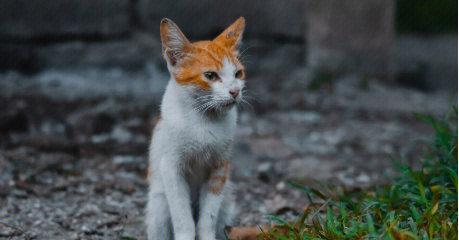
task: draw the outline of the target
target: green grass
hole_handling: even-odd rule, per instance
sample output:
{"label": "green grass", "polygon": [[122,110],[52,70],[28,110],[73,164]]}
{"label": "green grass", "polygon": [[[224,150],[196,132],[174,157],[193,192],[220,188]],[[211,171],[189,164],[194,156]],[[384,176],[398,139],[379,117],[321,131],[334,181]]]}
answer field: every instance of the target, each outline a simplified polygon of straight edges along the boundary
{"label": "green grass", "polygon": [[457,13],[458,4],[458,0],[397,0],[396,13],[396,26],[398,31],[404,33],[457,33],[457,23],[458,11]]}
{"label": "green grass", "polygon": [[[437,120],[431,116],[417,115],[417,117],[431,124],[435,132],[435,137],[424,157],[420,160],[423,166],[419,169],[414,169],[408,166],[399,166],[400,174],[392,183],[384,187],[378,187],[359,192],[345,192],[326,194],[317,190],[293,184],[293,186],[300,189],[306,193],[310,204],[296,222],[288,222],[276,216],[272,216],[272,220],[278,225],[268,232],[261,233],[258,238],[264,240],[295,240],[320,239],[457,239],[458,202],[457,193],[458,175],[457,160],[457,107],[445,119]],[[314,197],[321,199],[320,203],[313,202]]]}

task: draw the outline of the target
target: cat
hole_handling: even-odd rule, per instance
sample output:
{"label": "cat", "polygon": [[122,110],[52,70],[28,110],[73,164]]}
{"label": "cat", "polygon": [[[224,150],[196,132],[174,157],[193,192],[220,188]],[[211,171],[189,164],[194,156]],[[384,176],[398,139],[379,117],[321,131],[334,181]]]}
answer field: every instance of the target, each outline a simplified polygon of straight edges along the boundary
{"label": "cat", "polygon": [[163,97],[161,107],[161,117],[154,129],[150,147],[149,160],[150,168],[148,200],[146,210],[147,235],[149,240],[205,240],[226,239],[224,229],[231,222],[235,209],[230,178],[230,158],[238,116],[237,105],[243,101],[243,90],[245,86],[245,70],[239,58],[239,49],[245,25],[245,19],[242,16],[213,40],[190,42],[174,22],[166,18],[160,22],[160,32],[164,58],[171,77]]}

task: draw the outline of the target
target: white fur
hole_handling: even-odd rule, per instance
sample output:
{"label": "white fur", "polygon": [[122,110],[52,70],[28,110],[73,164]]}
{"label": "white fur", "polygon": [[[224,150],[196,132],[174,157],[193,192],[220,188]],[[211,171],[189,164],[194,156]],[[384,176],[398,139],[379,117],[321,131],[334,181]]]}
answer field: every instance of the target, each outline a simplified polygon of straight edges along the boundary
{"label": "white fur", "polygon": [[228,100],[232,99],[231,95],[229,94],[229,90],[236,90],[241,91],[244,87],[245,83],[243,80],[235,78],[235,74],[237,70],[235,66],[226,58],[223,61],[223,66],[219,73],[220,79],[222,81],[215,82],[212,87],[215,94],[215,95],[224,99]]}
{"label": "white fur", "polygon": [[233,206],[229,179],[225,184],[221,193],[216,194],[209,191],[207,182],[212,162],[224,160],[229,160],[234,135],[236,128],[237,110],[234,104],[212,106],[219,111],[197,109],[196,105],[200,99],[209,99],[213,101],[234,101],[229,93],[230,89],[236,88],[240,90],[244,87],[244,82],[234,77],[236,69],[234,65],[225,59],[223,68],[219,73],[221,80],[211,83],[211,91],[207,97],[191,86],[180,85],[172,78],[168,85],[162,101],[161,110],[161,119],[155,128],[150,147],[150,157],[151,173],[146,216],[147,231],[149,240],[195,240],[196,235],[200,240],[207,240],[224,239],[223,227],[230,222]]}

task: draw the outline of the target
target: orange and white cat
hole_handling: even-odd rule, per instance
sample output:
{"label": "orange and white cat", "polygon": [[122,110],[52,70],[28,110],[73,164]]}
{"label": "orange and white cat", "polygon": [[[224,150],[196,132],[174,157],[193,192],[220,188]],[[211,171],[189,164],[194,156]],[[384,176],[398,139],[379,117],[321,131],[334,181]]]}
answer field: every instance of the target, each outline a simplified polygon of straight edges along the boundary
{"label": "orange and white cat", "polygon": [[193,240],[197,239],[206,240],[225,239],[224,227],[230,223],[234,210],[229,177],[230,167],[230,155],[236,127],[237,113],[236,105],[242,101],[242,91],[245,85],[244,76],[244,68],[238,58],[238,49],[245,26],[245,19],[241,17],[237,20],[215,39],[207,41],[190,42],[173,21],[164,18],[160,25],[163,53],[171,77],[162,100],[161,109],[161,117],[154,130],[150,147],[149,161],[151,174],[149,178],[150,184],[146,214],[148,240]]}

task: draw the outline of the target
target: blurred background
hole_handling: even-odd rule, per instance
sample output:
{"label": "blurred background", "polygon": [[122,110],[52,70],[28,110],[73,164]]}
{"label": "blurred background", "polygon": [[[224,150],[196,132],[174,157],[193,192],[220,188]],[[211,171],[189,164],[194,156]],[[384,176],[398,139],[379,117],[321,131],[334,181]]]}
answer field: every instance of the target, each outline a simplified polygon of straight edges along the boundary
{"label": "blurred background", "polygon": [[0,0],[0,207],[0,239],[145,239],[142,221],[146,197],[147,148],[162,94],[169,78],[161,53],[159,37],[159,22],[164,16],[174,20],[191,40],[213,38],[240,16],[246,17],[247,25],[241,52],[247,71],[247,82],[251,107],[241,109],[234,159],[233,177],[240,210],[235,225],[254,225],[267,222],[266,214],[294,216],[305,206],[304,195],[288,186],[288,180],[308,185],[329,184],[350,189],[358,189],[383,184],[394,175],[393,159],[414,165],[424,146],[422,142],[432,135],[430,128],[413,117],[414,112],[441,116],[456,102],[458,78],[457,0],[251,0],[191,1],[127,0]]}

